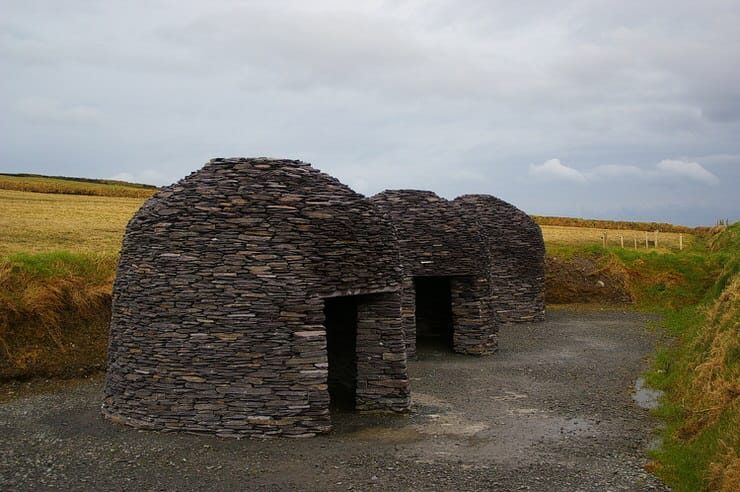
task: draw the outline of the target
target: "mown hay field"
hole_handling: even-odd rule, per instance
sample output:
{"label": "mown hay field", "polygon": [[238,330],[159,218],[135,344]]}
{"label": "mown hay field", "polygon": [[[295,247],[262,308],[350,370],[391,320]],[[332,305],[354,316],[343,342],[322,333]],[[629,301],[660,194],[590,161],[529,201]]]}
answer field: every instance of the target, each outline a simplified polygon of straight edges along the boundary
{"label": "mown hay field", "polygon": [[[108,255],[117,255],[126,224],[147,197],[102,196],[77,194],[43,193],[0,189],[0,257],[18,253],[36,253],[62,250],[67,251]],[[603,233],[607,233],[607,246],[621,246],[620,235],[624,238],[624,248],[634,249],[635,238],[639,250],[645,250],[645,231],[565,226],[541,225],[546,244],[556,246],[602,245]],[[677,250],[679,246],[679,232],[659,232],[658,237],[659,250]],[[689,247],[695,239],[693,235],[683,234],[684,247]],[[654,249],[654,232],[648,234],[649,249]]]}
{"label": "mown hay field", "polygon": [[37,193],[0,189],[0,258],[17,253],[37,253],[62,250],[67,251],[105,255],[117,255],[120,248],[123,232],[128,221],[143,203],[146,198],[137,198]]}
{"label": "mown hay field", "polygon": [[[540,225],[546,245],[580,246],[585,245],[603,245],[603,235],[606,234],[606,245],[610,247],[621,247],[623,242],[625,249],[655,250],[655,232],[647,232],[648,244],[646,248],[646,232],[641,230],[627,229],[611,229],[567,226]],[[658,232],[658,250],[666,251],[671,250],[679,250],[682,237],[684,248],[688,248],[695,241],[695,236],[687,233],[665,232]]]}

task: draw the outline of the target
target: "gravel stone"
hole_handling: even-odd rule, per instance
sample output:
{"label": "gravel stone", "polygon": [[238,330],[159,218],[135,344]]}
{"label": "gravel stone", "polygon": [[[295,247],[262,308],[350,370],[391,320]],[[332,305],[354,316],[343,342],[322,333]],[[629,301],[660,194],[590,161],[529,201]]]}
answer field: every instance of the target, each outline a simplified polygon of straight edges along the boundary
{"label": "gravel stone", "polygon": [[409,414],[332,413],[333,432],[313,439],[223,439],[215,436],[138,430],[109,423],[99,413],[103,383],[101,379],[0,405],[0,490],[254,490],[329,491],[352,490],[404,491],[492,490],[501,491],[664,491],[669,489],[643,469],[656,421],[631,400],[635,381],[645,368],[658,336],[647,329],[648,315],[610,311],[576,312],[550,310],[544,323],[501,326],[497,356],[475,359],[450,352],[420,349],[417,360],[409,361],[409,373],[415,387]]}

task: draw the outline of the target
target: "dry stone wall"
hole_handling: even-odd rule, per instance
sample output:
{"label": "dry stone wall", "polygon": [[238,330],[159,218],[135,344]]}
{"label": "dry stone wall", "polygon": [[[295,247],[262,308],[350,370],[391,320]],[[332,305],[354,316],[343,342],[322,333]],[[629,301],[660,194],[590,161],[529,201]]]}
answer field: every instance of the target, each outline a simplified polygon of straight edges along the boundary
{"label": "dry stone wall", "polygon": [[396,190],[382,192],[369,200],[379,207],[395,228],[401,253],[401,262],[404,276],[402,286],[402,321],[409,357],[415,354],[416,333],[414,277],[451,277],[453,320],[453,350],[462,353],[480,355],[491,353],[496,349],[498,327],[490,309],[489,298],[489,257],[485,232],[476,219],[475,214],[470,214],[455,204],[428,191],[406,190]]}
{"label": "dry stone wall", "polygon": [[215,433],[221,436],[303,436],[328,431],[330,426],[326,344],[323,307],[325,297],[387,293],[383,300],[362,305],[358,327],[358,407],[404,411],[410,403],[403,336],[399,327],[401,270],[393,228],[371,203],[335,179],[299,161],[236,158],[216,159],[171,187],[164,188],[145,204],[127,226],[114,290],[109,364],[102,412],[112,419],[143,428]]}
{"label": "dry stone wall", "polygon": [[497,319],[503,322],[520,322],[543,321],[545,313],[544,286],[544,270],[545,248],[540,228],[527,214],[507,202],[488,195],[464,195],[453,201],[466,214],[475,216],[483,231],[490,257],[489,272],[491,307]]}
{"label": "dry stone wall", "polygon": [[486,276],[468,276],[466,277],[452,277],[450,281],[451,301],[453,328],[453,348],[458,352],[470,355],[485,355],[493,353],[497,349],[498,335],[498,325],[491,311],[488,300],[489,288]]}

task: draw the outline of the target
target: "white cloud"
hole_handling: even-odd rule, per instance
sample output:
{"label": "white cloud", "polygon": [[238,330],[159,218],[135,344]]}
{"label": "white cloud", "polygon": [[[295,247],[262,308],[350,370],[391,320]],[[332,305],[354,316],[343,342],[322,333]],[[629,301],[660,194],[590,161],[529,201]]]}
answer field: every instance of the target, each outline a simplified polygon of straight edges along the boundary
{"label": "white cloud", "polygon": [[117,173],[108,179],[134,183],[160,185],[168,184],[173,181],[167,178],[157,171],[153,170],[145,170],[137,173],[123,172]]}
{"label": "white cloud", "polygon": [[674,160],[668,159],[660,161],[652,168],[643,168],[633,165],[610,164],[597,166],[583,172],[562,164],[559,159],[551,159],[540,165],[530,165],[530,175],[578,182],[580,183],[618,178],[624,178],[641,181],[658,179],[675,178],[699,182],[710,185],[718,185],[720,181],[718,177],[696,162],[685,160]]}
{"label": "white cloud", "polygon": [[718,185],[720,181],[716,176],[704,168],[700,163],[680,160],[663,160],[656,165],[659,172],[665,175],[682,177],[712,185]]}
{"label": "white cloud", "polygon": [[529,171],[530,175],[546,178],[551,178],[561,180],[584,183],[588,180],[585,175],[579,171],[571,167],[562,164],[559,159],[550,159],[539,165],[530,164]]}

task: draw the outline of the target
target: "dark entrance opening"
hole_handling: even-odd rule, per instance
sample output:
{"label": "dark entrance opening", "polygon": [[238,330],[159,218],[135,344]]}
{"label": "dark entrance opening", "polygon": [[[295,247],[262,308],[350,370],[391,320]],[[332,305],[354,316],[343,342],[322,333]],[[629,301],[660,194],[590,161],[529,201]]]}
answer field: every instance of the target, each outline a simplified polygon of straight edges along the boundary
{"label": "dark entrance opening", "polygon": [[357,361],[356,348],[357,326],[357,297],[338,297],[326,299],[324,309],[327,340],[328,372],[328,388],[330,396],[330,405],[333,410],[350,411],[355,409],[355,401],[357,381]]}
{"label": "dark entrance opening", "polygon": [[453,349],[453,331],[450,281],[448,277],[415,277],[414,282],[416,302],[416,322],[417,348],[438,348]]}

